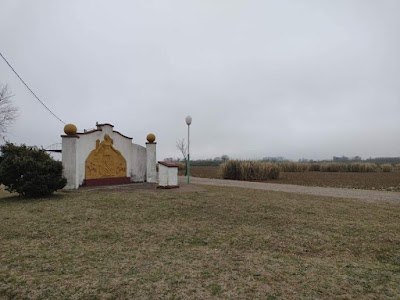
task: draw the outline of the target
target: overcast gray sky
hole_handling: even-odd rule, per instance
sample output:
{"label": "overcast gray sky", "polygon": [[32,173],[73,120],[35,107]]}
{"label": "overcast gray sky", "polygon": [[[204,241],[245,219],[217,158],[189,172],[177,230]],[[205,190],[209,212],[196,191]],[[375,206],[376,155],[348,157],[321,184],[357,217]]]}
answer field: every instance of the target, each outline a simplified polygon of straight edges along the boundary
{"label": "overcast gray sky", "polygon": [[[133,142],[144,145],[147,133],[152,132],[158,137],[158,159],[180,156],[175,146],[176,139],[186,137],[185,115],[192,115],[191,138],[192,158],[196,159],[227,155],[234,158],[261,158],[267,156],[282,156],[293,159],[304,158],[323,159],[338,155],[370,157],[381,156],[400,156],[400,0],[326,0],[302,1],[296,0],[256,1],[212,0],[72,1],[38,0],[34,1],[0,0],[0,50],[40,98],[66,123],[75,123],[80,130],[94,127],[96,121],[114,124],[116,130],[133,138]],[[60,141],[64,126],[43,108],[19,81],[4,62],[0,60],[0,83],[7,83],[15,95],[14,100],[22,112],[7,137],[12,142],[46,146]]]}

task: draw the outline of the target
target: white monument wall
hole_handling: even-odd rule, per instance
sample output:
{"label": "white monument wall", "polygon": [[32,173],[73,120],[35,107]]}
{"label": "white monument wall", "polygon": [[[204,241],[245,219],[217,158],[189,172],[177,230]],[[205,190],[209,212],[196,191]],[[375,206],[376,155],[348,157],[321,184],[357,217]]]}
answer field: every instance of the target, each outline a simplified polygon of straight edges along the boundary
{"label": "white monument wall", "polygon": [[142,146],[136,144],[132,144],[132,158],[131,173],[130,177],[133,182],[141,182],[145,181],[146,173],[146,159],[147,155],[146,148]]}
{"label": "white monument wall", "polygon": [[[64,175],[67,179],[67,189],[76,189],[84,183],[85,177],[85,162],[89,155],[96,147],[96,140],[103,141],[107,133],[113,141],[113,147],[120,152],[126,161],[126,177],[130,178],[132,182],[142,182],[146,181],[147,158],[148,152],[145,147],[132,143],[132,139],[124,136],[118,132],[114,131],[112,125],[108,124],[99,124],[96,130],[91,131],[62,136],[62,160],[64,168]],[[153,150],[151,156],[155,155],[155,146]],[[154,162],[154,166],[154,170],[156,162]]]}
{"label": "white monument wall", "polygon": [[77,142],[79,138],[71,136],[73,137],[64,137],[62,143],[62,162],[64,169],[63,171],[67,181],[66,189],[76,189],[79,185],[79,180],[78,175],[76,171],[77,167]]}

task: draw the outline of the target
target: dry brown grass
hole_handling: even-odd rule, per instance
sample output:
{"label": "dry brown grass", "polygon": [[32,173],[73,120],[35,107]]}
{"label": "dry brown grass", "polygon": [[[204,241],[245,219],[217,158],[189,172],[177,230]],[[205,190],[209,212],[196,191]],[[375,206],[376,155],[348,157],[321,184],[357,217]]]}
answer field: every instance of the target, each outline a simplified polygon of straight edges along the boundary
{"label": "dry brown grass", "polygon": [[2,195],[0,202],[0,298],[11,299],[241,299],[398,299],[400,295],[400,203],[368,203],[356,200],[329,198],[245,189],[207,187],[204,191],[196,192],[137,190],[107,190],[61,193],[50,199],[26,200]]}

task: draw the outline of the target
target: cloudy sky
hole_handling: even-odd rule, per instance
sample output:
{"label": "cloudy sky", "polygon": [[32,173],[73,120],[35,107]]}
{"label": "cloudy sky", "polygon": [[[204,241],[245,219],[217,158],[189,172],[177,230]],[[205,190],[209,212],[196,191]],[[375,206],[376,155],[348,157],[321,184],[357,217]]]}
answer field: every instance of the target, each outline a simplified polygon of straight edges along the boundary
{"label": "cloudy sky", "polygon": [[[56,1],[0,0],[0,51],[47,106],[66,123],[75,123],[79,130],[94,127],[96,121],[112,123],[118,131],[133,138],[135,143],[144,145],[147,133],[154,132],[158,138],[158,159],[180,156],[174,143],[187,135],[186,115],[192,115],[191,138],[192,157],[196,159],[227,155],[236,158],[261,158],[267,156],[282,156],[293,159],[304,158],[323,159],[338,155],[370,157],[381,156],[400,156],[400,0],[274,0],[204,0]],[[46,146],[60,141],[64,125],[43,108],[26,89],[4,62],[0,60],[0,82],[8,84],[15,95],[13,99],[22,112],[7,137],[12,142]]]}

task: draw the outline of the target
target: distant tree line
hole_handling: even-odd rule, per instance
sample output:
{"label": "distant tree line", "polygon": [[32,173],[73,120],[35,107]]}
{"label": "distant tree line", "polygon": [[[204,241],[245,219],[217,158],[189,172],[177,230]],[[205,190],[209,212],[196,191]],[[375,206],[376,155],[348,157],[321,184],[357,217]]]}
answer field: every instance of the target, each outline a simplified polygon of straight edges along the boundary
{"label": "distant tree line", "polygon": [[[348,157],[343,155],[341,156],[333,156],[331,160],[317,160],[302,158],[297,161],[303,163],[331,162],[344,163],[351,163],[360,162],[380,164],[395,164],[400,163],[400,157],[380,157],[364,159],[360,156]],[[224,162],[231,159],[228,155],[223,155],[217,157],[205,159],[201,159],[195,160],[191,159],[191,166],[218,166]],[[186,165],[187,156],[186,149],[183,147],[184,143],[180,143],[181,147],[176,147],[181,150],[182,150],[183,158],[176,158],[170,157],[165,159],[165,161],[178,162],[182,162]],[[281,156],[276,157],[262,157],[261,161],[277,163],[282,163],[290,162],[294,161]]]}
{"label": "distant tree line", "polygon": [[[400,163],[400,157],[380,157],[364,159],[360,156],[348,157],[343,155],[341,156],[333,156],[332,160],[317,160],[302,158],[297,161],[303,163],[327,162],[349,163],[362,162],[380,164],[395,164]],[[265,157],[262,159],[263,161],[274,162],[290,162],[291,160],[280,156],[278,157]]]}
{"label": "distant tree line", "polygon": [[268,162],[286,162],[291,161],[283,157],[279,156],[277,157],[265,157],[261,160]]}
{"label": "distant tree line", "polygon": [[364,161],[374,163],[380,164],[384,164],[387,163],[391,164],[400,163],[400,157],[378,157],[376,158],[369,158]]}
{"label": "distant tree line", "polygon": [[[192,165],[190,166],[218,166],[224,162],[226,160],[223,160],[219,157],[215,157],[217,158],[202,159],[196,160],[191,160],[190,164]],[[163,159],[166,161],[179,163],[180,162],[186,164],[186,160],[178,158],[175,158],[170,157]]]}
{"label": "distant tree line", "polygon": [[360,156],[350,157],[342,156],[340,157],[334,156],[332,161],[335,162],[363,162],[381,164],[389,163],[390,164],[400,163],[400,157],[382,157],[370,158],[363,160]]}

